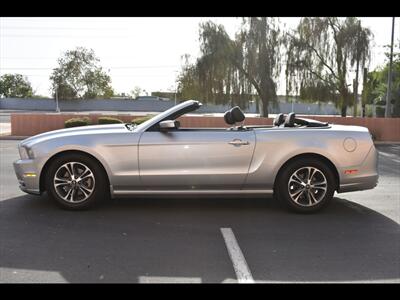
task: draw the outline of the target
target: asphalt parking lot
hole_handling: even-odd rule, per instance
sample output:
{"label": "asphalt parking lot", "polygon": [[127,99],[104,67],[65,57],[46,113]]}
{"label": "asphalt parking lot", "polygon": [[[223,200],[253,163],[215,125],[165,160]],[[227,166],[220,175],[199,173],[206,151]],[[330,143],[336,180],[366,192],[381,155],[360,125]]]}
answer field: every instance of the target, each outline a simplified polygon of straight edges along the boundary
{"label": "asphalt parking lot", "polygon": [[0,139],[0,282],[133,282],[270,282],[400,282],[400,145],[379,145],[380,177],[378,186],[373,190],[351,193],[337,194],[329,207],[318,214],[304,215],[289,213],[271,199],[115,199],[91,211],[75,212],[61,210],[45,196],[39,197],[25,194],[19,190],[11,163],[18,158],[17,141]]}

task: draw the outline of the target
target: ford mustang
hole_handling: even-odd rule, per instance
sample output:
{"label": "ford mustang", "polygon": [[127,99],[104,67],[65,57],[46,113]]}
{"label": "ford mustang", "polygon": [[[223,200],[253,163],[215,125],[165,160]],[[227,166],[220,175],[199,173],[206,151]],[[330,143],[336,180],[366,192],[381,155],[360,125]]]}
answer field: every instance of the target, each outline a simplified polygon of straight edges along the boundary
{"label": "ford mustang", "polygon": [[139,125],[129,124],[94,125],[51,131],[25,139],[19,145],[20,159],[14,162],[14,168],[21,188],[24,192],[41,195],[44,191],[62,207],[69,209],[86,209],[102,199],[126,196],[131,197],[147,195],[224,196],[251,196],[274,197],[295,211],[305,213],[318,211],[329,203],[335,193],[373,189],[378,182],[377,153],[369,132],[366,127],[337,125],[297,117],[294,113],[276,115],[272,125],[245,126],[245,114],[238,106],[229,110],[223,115],[228,128],[185,128],[180,126],[180,117],[199,108],[201,103],[190,99],[159,114]]}

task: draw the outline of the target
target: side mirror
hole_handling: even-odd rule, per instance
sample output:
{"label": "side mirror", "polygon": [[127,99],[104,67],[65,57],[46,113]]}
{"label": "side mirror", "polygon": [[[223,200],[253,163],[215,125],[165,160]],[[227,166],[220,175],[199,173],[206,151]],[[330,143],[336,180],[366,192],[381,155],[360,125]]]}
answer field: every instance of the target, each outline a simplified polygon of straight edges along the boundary
{"label": "side mirror", "polygon": [[168,131],[170,129],[175,129],[177,128],[176,124],[174,120],[166,120],[161,122],[160,121],[159,126],[162,131]]}

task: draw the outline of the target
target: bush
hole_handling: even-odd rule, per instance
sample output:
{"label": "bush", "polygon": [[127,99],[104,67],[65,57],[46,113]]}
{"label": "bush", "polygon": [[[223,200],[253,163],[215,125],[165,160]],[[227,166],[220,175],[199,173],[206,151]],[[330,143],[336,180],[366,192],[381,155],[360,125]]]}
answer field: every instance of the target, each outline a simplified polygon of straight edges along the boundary
{"label": "bush", "polygon": [[376,109],[376,116],[379,117],[385,117],[385,108],[383,107],[377,106]]}
{"label": "bush", "polygon": [[371,106],[372,105],[365,105],[365,117],[373,117],[373,110]]}
{"label": "bush", "polygon": [[154,117],[153,115],[149,115],[147,116],[133,119],[132,122],[134,124],[138,125],[152,118],[153,117]]}
{"label": "bush", "polygon": [[111,124],[124,123],[123,121],[117,118],[109,117],[102,117],[98,118],[98,124]]}
{"label": "bush", "polygon": [[386,105],[386,101],[384,100],[379,100],[375,102],[375,105],[381,106],[385,106]]}
{"label": "bush", "polygon": [[87,117],[83,117],[85,118],[73,118],[66,121],[65,122],[65,128],[69,128],[73,127],[82,126],[90,125],[91,123],[91,119]]}

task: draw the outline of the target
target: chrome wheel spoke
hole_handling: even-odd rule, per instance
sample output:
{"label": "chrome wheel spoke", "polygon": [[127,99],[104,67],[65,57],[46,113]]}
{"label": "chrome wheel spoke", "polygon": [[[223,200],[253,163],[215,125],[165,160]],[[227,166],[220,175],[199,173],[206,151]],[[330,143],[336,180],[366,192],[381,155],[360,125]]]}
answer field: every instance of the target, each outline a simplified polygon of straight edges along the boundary
{"label": "chrome wheel spoke", "polygon": [[314,182],[313,185],[318,185],[327,184],[326,180],[325,180],[318,182]]}
{"label": "chrome wheel spoke", "polygon": [[72,189],[70,200],[71,198],[71,202],[74,202],[74,197],[76,189],[72,188],[71,191]]}
{"label": "chrome wheel spoke", "polygon": [[90,193],[91,192],[81,186],[78,186],[78,189],[83,193],[85,197],[89,197]]}
{"label": "chrome wheel spoke", "polygon": [[322,186],[313,186],[312,185],[311,190],[321,190],[325,191],[328,189],[326,187]]}
{"label": "chrome wheel spoke", "polygon": [[74,163],[70,162],[72,163],[68,163],[64,165],[65,168],[69,174],[72,179],[74,178]]}
{"label": "chrome wheel spoke", "polygon": [[312,205],[311,199],[309,193],[309,191],[306,191],[305,194],[306,201],[308,202],[308,205]]}
{"label": "chrome wheel spoke", "polygon": [[327,184],[327,182],[325,181],[321,182],[316,182],[312,183],[312,186],[315,187],[322,186],[326,186]]}
{"label": "chrome wheel spoke", "polygon": [[70,180],[65,178],[64,178],[55,177],[54,179],[54,183],[55,187],[60,186],[70,185]]}
{"label": "chrome wheel spoke", "polygon": [[321,182],[316,182],[311,185],[311,190],[321,190],[326,191],[327,189],[327,183],[325,180]]}
{"label": "chrome wheel spoke", "polygon": [[297,203],[300,197],[304,192],[304,189],[301,189],[297,194],[292,196],[292,199]]}
{"label": "chrome wheel spoke", "polygon": [[300,188],[298,189],[292,193],[289,194],[294,197],[298,195],[298,193],[302,192],[304,189],[302,188]]}
{"label": "chrome wheel spoke", "polygon": [[303,185],[304,183],[304,181],[299,177],[298,177],[297,173],[294,173],[292,176],[291,180],[298,183]]}
{"label": "chrome wheel spoke", "polygon": [[93,192],[93,189],[90,189],[85,186],[82,184],[77,186],[79,187],[78,188],[86,195],[88,195]]}
{"label": "chrome wheel spoke", "polygon": [[70,183],[68,182],[62,182],[60,183],[54,184],[55,187],[64,186],[70,186]]}
{"label": "chrome wheel spoke", "polygon": [[292,177],[291,180],[293,182],[297,183],[301,185],[305,184],[304,183],[296,177]]}
{"label": "chrome wheel spoke", "polygon": [[307,183],[309,184],[311,181],[314,175],[317,170],[314,168],[309,167],[308,170],[308,178]]}
{"label": "chrome wheel spoke", "polygon": [[91,169],[87,169],[77,178],[77,182],[79,182],[90,177],[94,177],[93,173],[89,170]]}
{"label": "chrome wheel spoke", "polygon": [[61,197],[65,200],[69,202],[73,202],[74,190],[73,188],[70,188],[65,196],[66,197]]}
{"label": "chrome wheel spoke", "polygon": [[308,197],[310,206],[311,205],[318,202],[315,198],[312,192],[310,191],[308,191]]}

